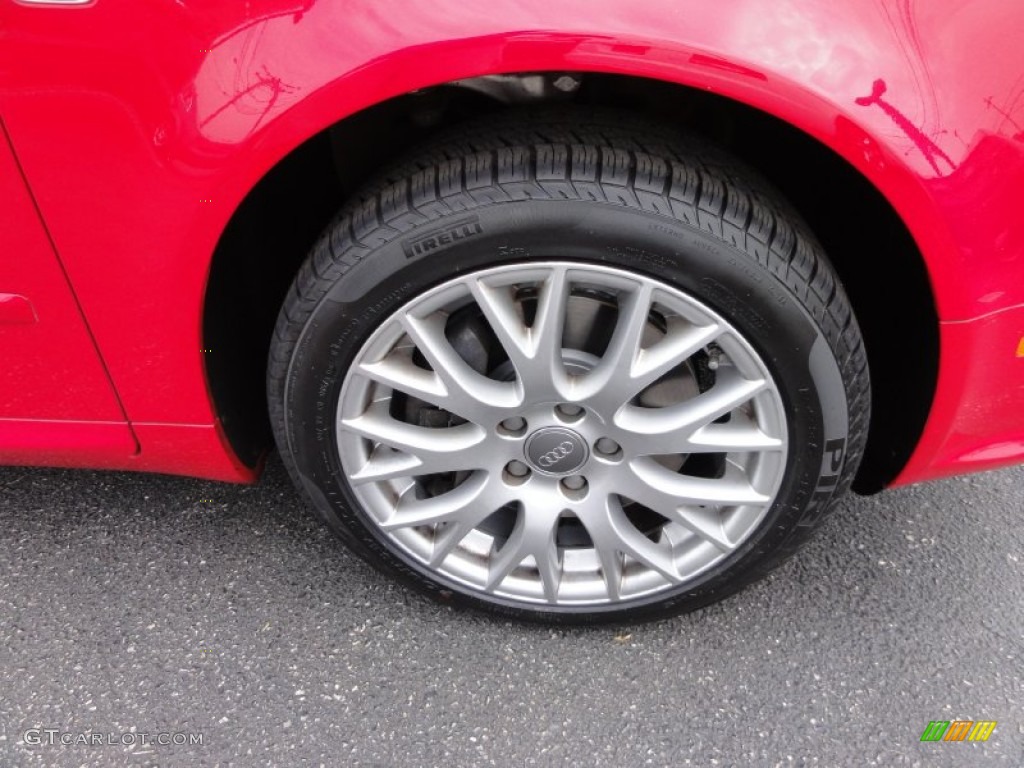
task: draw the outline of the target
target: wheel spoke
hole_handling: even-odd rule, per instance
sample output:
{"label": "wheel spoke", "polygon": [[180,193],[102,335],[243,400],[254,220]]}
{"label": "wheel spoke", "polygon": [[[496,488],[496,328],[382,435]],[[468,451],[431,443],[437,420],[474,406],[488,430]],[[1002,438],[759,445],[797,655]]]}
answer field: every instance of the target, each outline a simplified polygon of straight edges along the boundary
{"label": "wheel spoke", "polygon": [[432,567],[438,567],[447,557],[483,519],[475,522],[470,519],[457,520],[444,524],[441,530],[436,532],[433,546],[427,563]]}
{"label": "wheel spoke", "polygon": [[527,509],[519,511],[514,529],[508,539],[492,558],[488,572],[486,588],[492,592],[497,589],[510,573],[528,557],[532,556],[539,572],[545,599],[549,602],[556,602],[561,576],[561,564],[555,536],[559,514],[546,509]]}
{"label": "wheel spoke", "polygon": [[[715,545],[722,552],[730,552],[734,547],[725,532],[721,513],[717,507],[703,508],[697,505],[703,503],[673,493],[675,487],[666,488],[650,481],[650,473],[655,473],[657,469],[665,470],[665,474],[673,474],[660,465],[649,467],[646,473],[643,466],[639,472],[633,468],[625,470],[626,477],[622,478],[620,486],[627,497],[660,515],[670,522],[678,525]],[[641,464],[647,460],[637,460]]]}
{"label": "wheel spoke", "polygon": [[722,333],[718,324],[694,325],[678,317],[670,318],[666,335],[649,348],[641,348],[641,340],[649,319],[651,308],[652,289],[646,285],[631,293],[621,302],[619,316],[609,345],[597,366],[576,383],[578,400],[593,408],[614,413],[641,392],[713,341]]}
{"label": "wheel spoke", "polygon": [[349,476],[349,481],[356,485],[430,473],[443,470],[424,469],[425,464],[422,458],[415,455],[397,451],[385,445],[378,445],[364,464],[357,472]]}
{"label": "wheel spoke", "polygon": [[474,527],[500,506],[492,495],[495,489],[486,472],[476,472],[453,490],[437,496],[421,499],[416,497],[417,488],[413,484],[402,494],[391,516],[380,524],[386,530],[441,523],[455,522],[470,523]]}
{"label": "wheel spoke", "polygon": [[393,354],[377,362],[359,364],[357,370],[368,378],[409,395],[441,407],[446,407],[449,401],[453,399],[441,378],[437,373],[418,367],[409,357]]}
{"label": "wheel spoke", "polygon": [[407,368],[386,364],[381,368],[379,363],[365,372],[369,375],[397,375],[397,388],[420,385],[420,393],[411,393],[472,421],[480,422],[491,418],[497,411],[518,409],[522,401],[513,385],[488,378],[474,369],[459,355],[445,336],[445,318],[437,313],[424,318],[417,318],[407,314],[401,320],[403,328],[432,367],[436,381],[429,383],[417,376],[411,375]]}
{"label": "wheel spoke", "polygon": [[699,428],[688,437],[680,452],[691,453],[710,453],[764,451],[783,451],[786,444],[783,439],[770,436],[760,429],[750,416],[739,411],[735,411],[728,422],[718,423],[711,423]]}
{"label": "wheel spoke", "polygon": [[665,338],[657,342],[649,348],[640,350],[631,375],[630,387],[633,391],[628,393],[630,397],[636,394],[694,355],[698,351],[712,342],[722,333],[718,325],[693,325],[680,318],[671,318]]}
{"label": "wheel spoke", "polygon": [[529,329],[520,315],[513,297],[513,289],[509,286],[492,287],[482,280],[476,280],[470,284],[470,291],[506,354],[518,371],[532,355],[532,346]]}
{"label": "wheel spoke", "polygon": [[[596,408],[610,405],[613,410],[630,399],[636,359],[640,353],[641,342],[650,312],[653,289],[649,284],[643,284],[619,299],[619,310],[612,336],[600,361],[594,369],[577,380],[574,387],[577,400]],[[644,387],[638,384],[638,391]]]}
{"label": "wheel spoke", "polygon": [[674,562],[671,547],[664,543],[653,542],[636,529],[623,510],[621,499],[615,494],[608,494],[603,505],[597,505],[580,512],[579,516],[592,540],[604,573],[605,585],[611,600],[620,594],[622,575],[621,562],[616,564],[620,552],[657,572],[672,583],[680,581],[680,575]]}
{"label": "wheel spoke", "polygon": [[746,379],[732,366],[719,369],[715,385],[709,390],[697,396],[677,404],[661,408],[628,407],[617,415],[616,424],[630,444],[630,449],[637,455],[664,455],[690,452],[690,437],[696,431],[746,403],[768,385],[764,379]]}
{"label": "wheel spoke", "polygon": [[561,343],[568,292],[567,271],[563,268],[551,270],[541,285],[534,320],[528,327],[518,310],[510,286],[491,287],[481,279],[470,284],[470,290],[514,368],[528,399],[535,401],[551,397],[566,397],[569,381],[564,369]]}
{"label": "wheel spoke", "polygon": [[469,423],[442,429],[435,429],[413,425],[395,419],[387,412],[386,403],[382,401],[373,405],[358,417],[341,421],[342,429],[377,442],[398,452],[381,450],[377,446],[362,467],[349,477],[354,483],[375,482],[398,477],[479,468],[483,466],[490,453],[481,449],[486,440],[486,431],[477,425]]}
{"label": "wheel spoke", "polygon": [[405,477],[410,477],[441,473],[476,470],[486,468],[488,456],[475,445],[468,447],[449,451],[423,452],[417,455],[403,452],[397,452],[382,445],[377,447],[360,470],[348,478],[355,485],[359,485]]}
{"label": "wheel spoke", "polygon": [[620,600],[623,574],[623,559],[622,554],[617,547],[607,545],[599,547],[594,544],[600,565],[602,575],[609,600],[614,602]]}
{"label": "wheel spoke", "polygon": [[[771,498],[755,489],[743,471],[730,462],[726,462],[726,470],[722,478],[697,477],[676,473],[649,457],[641,457],[631,462],[622,479],[627,486],[626,494],[648,494],[650,498],[657,499],[667,498],[677,505],[699,505],[720,506],[765,505]],[[638,498],[634,495],[633,499],[649,507],[645,499]],[[661,514],[663,509],[652,507]],[[631,472],[635,480],[627,476]],[[665,506],[665,502],[659,502],[660,506]]]}
{"label": "wheel spoke", "polygon": [[565,391],[568,379],[564,369],[562,342],[569,288],[567,273],[564,267],[552,270],[544,282],[538,297],[536,313],[530,332],[535,352],[535,365],[524,378],[530,382],[531,387],[540,391],[552,386]]}

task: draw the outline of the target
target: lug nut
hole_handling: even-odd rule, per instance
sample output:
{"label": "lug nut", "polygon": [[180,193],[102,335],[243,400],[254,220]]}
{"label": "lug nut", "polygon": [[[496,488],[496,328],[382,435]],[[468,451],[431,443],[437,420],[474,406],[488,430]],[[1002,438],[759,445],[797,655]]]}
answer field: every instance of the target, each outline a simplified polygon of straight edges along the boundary
{"label": "lug nut", "polygon": [[529,474],[530,470],[526,464],[517,460],[513,460],[506,465],[506,470],[511,476],[519,478],[524,477]]}
{"label": "lug nut", "polygon": [[580,414],[584,410],[580,406],[572,404],[561,404],[556,407],[556,409],[561,416],[571,418]]}
{"label": "lug nut", "polygon": [[520,417],[511,417],[501,422],[501,425],[506,431],[514,433],[521,431],[526,427],[526,422],[524,418]]}
{"label": "lug nut", "polygon": [[566,477],[561,481],[565,488],[571,491],[578,491],[586,487],[587,483],[586,479],[581,475],[576,475],[572,476]]}
{"label": "lug nut", "polygon": [[595,445],[597,452],[609,456],[616,454],[620,449],[619,445],[614,441],[607,437],[603,437],[598,439]]}

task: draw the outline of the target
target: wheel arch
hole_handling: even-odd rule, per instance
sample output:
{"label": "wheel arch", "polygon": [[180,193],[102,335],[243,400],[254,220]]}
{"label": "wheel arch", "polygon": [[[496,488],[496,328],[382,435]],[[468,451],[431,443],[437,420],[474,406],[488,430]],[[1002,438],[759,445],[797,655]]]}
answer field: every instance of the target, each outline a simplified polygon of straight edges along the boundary
{"label": "wheel arch", "polygon": [[[353,179],[323,174],[323,162],[341,140],[356,142],[358,156],[387,160],[387,140],[374,128],[386,124],[388,112],[403,101],[461,81],[501,74],[569,71],[616,84],[610,106],[618,106],[623,84],[674,96],[673,102],[713,104],[716,119],[700,128],[756,166],[762,139],[752,141],[751,125],[767,126],[800,160],[800,173],[780,174],[778,167],[759,168],[792,198],[801,181],[817,180],[810,188],[840,190],[857,215],[876,222],[883,264],[864,264],[864,254],[845,240],[853,236],[862,247],[866,230],[860,217],[841,221],[815,210],[815,193],[794,201],[833,256],[865,331],[875,384],[872,391],[876,409],[867,456],[855,487],[863,491],[879,490],[903,468],[920,436],[934,394],[938,355],[937,301],[925,258],[911,231],[929,227],[929,204],[914,172],[855,120],[856,114],[790,80],[751,68],[738,61],[672,45],[547,35],[519,46],[517,37],[452,41],[447,56],[431,51],[443,64],[424,72],[412,64],[425,51],[404,50],[325,85],[262,127],[242,173],[237,173],[233,205],[221,207],[222,235],[212,256],[203,301],[203,348],[233,350],[235,356],[206,355],[206,375],[214,406],[234,450],[246,461],[254,461],[267,437],[262,378],[251,379],[264,360],[269,328],[266,313],[274,314],[308,246],[353,185]],[[267,259],[269,224],[285,215],[296,236],[279,245],[284,249]],[[893,320],[907,319],[918,338],[910,355],[889,338]],[[239,268],[251,270],[254,243],[263,252],[256,285],[240,290]],[[230,322],[221,309],[241,303],[251,304],[260,316],[246,323]],[[886,302],[877,302],[878,272],[868,267],[891,269]],[[287,194],[297,186],[321,196]],[[904,313],[897,310],[902,298],[909,297]],[[748,128],[735,133],[737,120]],[[883,303],[887,311],[870,310]]]}

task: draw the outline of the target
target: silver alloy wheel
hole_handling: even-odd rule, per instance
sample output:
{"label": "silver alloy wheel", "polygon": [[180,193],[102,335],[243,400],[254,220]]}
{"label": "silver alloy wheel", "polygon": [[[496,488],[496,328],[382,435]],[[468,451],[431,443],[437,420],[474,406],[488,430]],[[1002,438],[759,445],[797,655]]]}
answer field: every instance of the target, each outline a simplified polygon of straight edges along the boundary
{"label": "silver alloy wheel", "polygon": [[699,301],[658,280],[614,268],[578,263],[542,262],[489,269],[460,276],[422,294],[385,319],[359,351],[343,383],[337,411],[336,437],[341,466],[365,515],[387,541],[436,580],[487,599],[555,608],[623,603],[681,587],[728,557],[751,536],[772,506],[787,464],[787,424],[782,400],[765,363],[735,328]]}

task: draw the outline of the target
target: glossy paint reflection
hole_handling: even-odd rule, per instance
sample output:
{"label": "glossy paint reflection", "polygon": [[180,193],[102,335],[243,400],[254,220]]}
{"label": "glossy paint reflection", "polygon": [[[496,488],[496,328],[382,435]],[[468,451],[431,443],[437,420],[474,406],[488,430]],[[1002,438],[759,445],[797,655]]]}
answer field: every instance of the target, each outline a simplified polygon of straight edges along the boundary
{"label": "glossy paint reflection", "polygon": [[[956,323],[1024,305],[1024,228],[1019,215],[1024,178],[1024,5],[986,0],[841,0],[747,0],[709,5],[699,0],[658,0],[642,4],[611,0],[500,0],[480,5],[448,0],[427,4],[390,0],[252,0],[246,3],[129,3],[113,0],[75,8],[4,6],[5,43],[0,49],[0,109],[131,422],[197,426],[219,442],[200,355],[200,317],[209,263],[225,224],[252,186],[289,152],[320,130],[368,106],[419,88],[479,75],[529,71],[597,71],[660,79],[722,94],[777,116],[826,144],[860,170],[893,204],[926,258],[941,318]],[[932,419],[951,426],[958,406],[940,396]],[[1005,429],[1024,432],[1024,416],[1008,413]]]}

